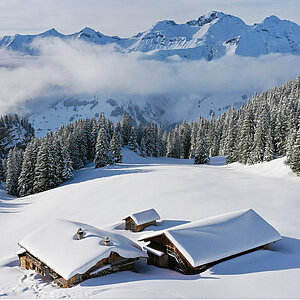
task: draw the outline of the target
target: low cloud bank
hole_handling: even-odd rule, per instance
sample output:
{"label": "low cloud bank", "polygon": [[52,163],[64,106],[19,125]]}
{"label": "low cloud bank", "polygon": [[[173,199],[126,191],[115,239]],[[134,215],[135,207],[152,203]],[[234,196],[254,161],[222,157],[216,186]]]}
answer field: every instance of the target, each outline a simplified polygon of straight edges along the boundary
{"label": "low cloud bank", "polygon": [[0,109],[3,114],[16,111],[30,101],[43,106],[50,105],[62,96],[89,94],[131,95],[143,100],[143,96],[167,94],[178,95],[174,101],[180,101],[180,97],[187,98],[191,95],[203,94],[242,93],[246,90],[257,91],[262,91],[296,77],[300,74],[300,56],[274,54],[255,58],[236,56],[229,56],[208,62],[204,60],[196,61],[190,61],[179,59],[170,59],[166,62],[147,59],[140,53],[122,53],[115,45],[103,46],[98,46],[75,40],[66,42],[58,39],[43,39],[35,42],[32,46],[40,52],[38,56],[28,56],[7,50],[0,50]]}

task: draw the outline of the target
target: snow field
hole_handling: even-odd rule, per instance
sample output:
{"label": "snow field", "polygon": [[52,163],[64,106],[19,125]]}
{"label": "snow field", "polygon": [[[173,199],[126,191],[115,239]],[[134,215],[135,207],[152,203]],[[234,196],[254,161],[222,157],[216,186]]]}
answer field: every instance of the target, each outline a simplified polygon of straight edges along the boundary
{"label": "snow field", "polygon": [[[283,164],[284,158],[253,166],[244,166],[236,163],[224,166],[220,165],[220,158],[212,159],[212,165],[193,165],[193,161],[162,158],[144,158],[126,149],[123,151],[124,163],[94,170],[91,164],[84,169],[76,171],[74,179],[55,189],[22,198],[7,197],[5,193],[1,193],[0,208],[0,224],[2,231],[0,249],[0,297],[19,298],[60,298],[64,297],[79,298],[271,298],[295,298],[300,297],[298,282],[300,271],[299,255],[300,251],[300,222],[299,218],[300,208],[299,202],[300,180]],[[204,218],[251,207],[284,236],[281,241],[272,246],[270,251],[261,250],[221,263],[198,275],[183,275],[170,270],[156,268],[148,265],[142,260],[137,263],[135,272],[122,272],[86,281],[70,289],[60,289],[42,281],[39,277],[30,271],[19,268],[16,253],[18,249],[18,241],[31,232],[54,219],[61,218],[89,224],[97,227],[115,231],[137,241],[141,235]],[[140,211],[154,207],[163,220],[139,233],[123,231],[122,217]]]}

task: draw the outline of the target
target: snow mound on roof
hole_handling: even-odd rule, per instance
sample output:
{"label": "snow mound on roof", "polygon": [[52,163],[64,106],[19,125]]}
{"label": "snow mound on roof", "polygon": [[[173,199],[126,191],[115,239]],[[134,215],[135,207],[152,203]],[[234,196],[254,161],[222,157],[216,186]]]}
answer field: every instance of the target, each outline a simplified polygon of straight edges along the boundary
{"label": "snow mound on roof", "polygon": [[153,235],[144,236],[141,240],[164,233],[185,257],[193,267],[199,266],[225,258],[273,242],[280,240],[281,236],[276,230],[252,209],[248,209],[208,218],[174,227],[170,229],[159,232]]}
{"label": "snow mound on roof", "polygon": [[132,214],[130,216],[134,221],[137,225],[141,225],[150,222],[155,221],[160,219],[160,217],[158,213],[157,213],[155,209],[150,209],[144,211]]}
{"label": "snow mound on roof", "polygon": [[[111,252],[115,252],[123,257],[130,258],[143,257],[146,255],[137,244],[129,239],[119,234],[97,228],[86,224],[60,219],[54,221],[35,231],[24,238],[18,244],[42,261],[49,267],[66,279],[70,278],[76,274],[83,274],[103,258],[107,258]],[[77,241],[77,231],[81,227],[84,232],[83,239]],[[106,235],[110,240],[110,246],[105,246],[103,242]]]}

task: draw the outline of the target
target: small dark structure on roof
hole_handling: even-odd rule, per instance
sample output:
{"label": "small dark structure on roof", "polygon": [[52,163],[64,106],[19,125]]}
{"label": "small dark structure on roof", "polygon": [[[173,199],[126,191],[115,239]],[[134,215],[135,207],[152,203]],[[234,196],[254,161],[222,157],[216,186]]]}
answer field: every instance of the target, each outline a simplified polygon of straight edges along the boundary
{"label": "small dark structure on roof", "polygon": [[158,213],[157,213],[155,209],[151,209],[132,214],[129,216],[123,219],[124,221],[125,219],[125,229],[128,230],[135,232],[138,232],[143,230],[148,226],[152,225],[156,225],[156,221],[160,219],[160,217]]}
{"label": "small dark structure on roof", "polygon": [[194,274],[202,272],[219,262],[259,249],[268,249],[269,244],[277,241],[281,239],[280,234],[268,223],[255,212],[251,209],[226,214],[181,225],[172,228],[147,235],[140,239],[140,241],[149,242],[145,248],[148,253],[148,264],[152,264],[159,267],[168,268],[187,274]]}

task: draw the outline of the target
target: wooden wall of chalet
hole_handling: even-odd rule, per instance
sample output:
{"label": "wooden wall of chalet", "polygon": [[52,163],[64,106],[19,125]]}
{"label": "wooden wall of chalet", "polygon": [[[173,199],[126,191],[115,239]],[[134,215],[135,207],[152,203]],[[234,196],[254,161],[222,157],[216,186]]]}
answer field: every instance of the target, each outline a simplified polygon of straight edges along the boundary
{"label": "wooden wall of chalet", "polygon": [[152,221],[144,224],[138,225],[137,225],[131,217],[127,217],[125,220],[125,229],[134,232],[139,232],[143,230],[147,227],[151,225],[156,225],[156,221]]}
{"label": "wooden wall of chalet", "polygon": [[[121,256],[115,252],[111,252],[109,257],[103,259],[97,262],[98,263],[83,274],[77,274],[67,280],[48,267],[28,252],[26,252],[19,255],[20,266],[29,269],[34,270],[40,274],[40,275],[44,276],[47,271],[54,281],[56,283],[61,287],[66,288],[90,278],[94,278],[121,271],[132,270],[134,266],[134,263],[137,258],[125,258]],[[105,269],[96,273],[96,270],[106,265],[111,266],[111,268]]]}
{"label": "wooden wall of chalet", "polygon": [[160,251],[164,253],[164,256],[158,257],[148,251],[148,257],[149,255],[148,263],[155,265],[159,267],[168,268],[175,270],[179,267],[176,259],[168,255],[168,251],[171,251],[178,255],[182,260],[184,264],[185,268],[184,273],[187,274],[195,274],[200,272],[195,268],[188,262],[184,256],[171,241],[167,238],[165,234],[162,234],[157,236],[149,238],[144,239],[145,243],[146,242],[150,241],[149,247]]}
{"label": "wooden wall of chalet", "polygon": [[164,255],[160,257],[157,256],[148,251],[148,264],[152,264],[160,267],[173,269],[178,270],[178,264],[175,258],[171,257],[167,254],[168,250],[173,252],[180,256],[180,257],[184,263],[186,269],[184,273],[187,274],[195,274],[200,273],[204,271],[218,263],[252,252],[261,249],[269,250],[269,244],[267,244],[230,256],[221,259],[210,263],[195,267],[194,267],[189,263],[181,252],[177,248],[167,237],[165,234],[162,234],[157,236],[144,239],[145,243],[146,242],[150,241],[149,247],[160,251],[164,253]]}

